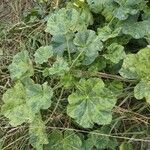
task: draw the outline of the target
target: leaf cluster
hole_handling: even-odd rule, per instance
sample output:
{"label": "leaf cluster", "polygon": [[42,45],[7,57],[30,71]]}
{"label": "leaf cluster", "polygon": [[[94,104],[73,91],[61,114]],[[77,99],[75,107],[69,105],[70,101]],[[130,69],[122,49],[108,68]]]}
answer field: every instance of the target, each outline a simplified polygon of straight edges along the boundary
{"label": "leaf cluster", "polygon": [[[28,124],[29,128],[29,142],[34,149],[41,150],[43,149],[48,150],[52,149],[61,150],[92,150],[109,149],[114,150],[118,147],[122,150],[129,149],[133,149],[133,145],[125,141],[119,145],[116,136],[111,136],[116,122],[121,122],[115,110],[118,106],[118,102],[124,103],[124,100],[129,98],[133,101],[142,100],[146,106],[150,104],[150,34],[149,30],[150,26],[150,9],[148,3],[144,0],[89,0],[83,1],[79,0],[75,0],[70,2],[66,3],[66,7],[58,9],[51,13],[45,18],[46,22],[45,32],[52,36],[49,45],[43,45],[36,49],[32,58],[27,50],[23,50],[14,56],[12,62],[8,67],[13,86],[6,91],[3,95],[3,105],[1,109],[2,115],[9,119],[10,125],[15,127],[21,125]],[[54,130],[49,134],[47,134],[47,123],[51,124],[51,119],[44,120],[47,116],[54,115],[52,109],[56,99],[59,100],[54,109],[55,111],[59,105],[60,109],[64,111],[63,115],[67,116],[69,127],[73,127],[75,131],[71,130],[66,131]],[[133,40],[138,45],[136,51],[132,51],[131,44]],[[84,129],[88,132],[84,134],[75,129]],[[37,75],[42,77],[41,82],[37,83]],[[64,92],[59,95],[60,91]],[[63,101],[61,105],[60,99]]]}

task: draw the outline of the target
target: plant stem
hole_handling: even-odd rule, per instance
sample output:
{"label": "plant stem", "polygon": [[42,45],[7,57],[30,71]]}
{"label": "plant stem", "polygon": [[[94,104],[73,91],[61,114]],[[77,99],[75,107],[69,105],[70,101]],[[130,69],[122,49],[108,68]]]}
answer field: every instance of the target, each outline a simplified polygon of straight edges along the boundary
{"label": "plant stem", "polygon": [[68,41],[68,37],[66,35],[67,47],[68,54],[69,60],[70,65],[72,61],[71,60],[71,55],[69,45]]}
{"label": "plant stem", "polygon": [[80,57],[84,51],[85,50],[82,50],[73,62],[70,67],[70,69],[73,67],[76,62]]}

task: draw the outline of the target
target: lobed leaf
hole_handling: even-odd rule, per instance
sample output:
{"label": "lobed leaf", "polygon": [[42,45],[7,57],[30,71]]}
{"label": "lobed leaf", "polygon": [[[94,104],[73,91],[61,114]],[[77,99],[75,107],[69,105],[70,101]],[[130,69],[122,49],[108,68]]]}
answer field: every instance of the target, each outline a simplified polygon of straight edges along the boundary
{"label": "lobed leaf", "polygon": [[38,49],[36,51],[34,55],[35,59],[35,62],[38,64],[43,64],[43,63],[48,61],[49,58],[53,56],[53,50],[52,46],[43,46]]}
{"label": "lobed leaf", "polygon": [[105,55],[104,53],[104,57],[114,63],[119,63],[121,59],[122,61],[124,59],[126,55],[124,49],[125,48],[121,45],[116,44],[118,43],[112,43],[111,45],[107,47],[107,51]]}
{"label": "lobed leaf", "polygon": [[97,13],[101,12],[104,6],[108,5],[113,1],[111,0],[87,0],[87,2],[89,6],[93,12]]}
{"label": "lobed leaf", "polygon": [[96,34],[93,30],[84,30],[86,31],[82,31],[78,32],[75,36],[74,43],[77,47],[78,45],[78,50],[81,52],[85,52],[85,57],[83,61],[83,64],[89,65],[90,64],[94,61],[97,56],[98,58],[98,52],[102,50],[103,46],[103,45],[100,38]]}
{"label": "lobed leaf", "polygon": [[121,28],[117,28],[114,30],[113,30],[109,27],[107,26],[102,27],[104,28],[98,28],[98,34],[99,38],[103,41],[105,41],[111,38],[117,37],[119,34],[121,30]]}
{"label": "lobed leaf", "polygon": [[70,32],[75,32],[83,29],[87,26],[86,25],[80,16],[80,14],[76,9],[72,8],[61,8],[63,9],[59,9],[59,10],[48,17],[48,19],[46,31],[47,32],[51,33],[53,35],[64,35]]}
{"label": "lobed leaf", "polygon": [[148,20],[143,20],[145,21],[135,22],[129,22],[129,21],[125,23],[124,24],[122,30],[123,33],[129,35],[131,35],[133,38],[138,39],[142,38],[149,35],[150,34],[149,29],[150,25],[150,21]]}
{"label": "lobed leaf", "polygon": [[40,112],[41,109],[46,109],[50,107],[51,103],[51,98],[53,94],[53,92],[51,88],[45,82],[42,86],[38,84],[33,84],[33,83],[27,86],[24,86],[21,82],[17,82],[14,87],[7,90],[4,94],[2,99],[4,103],[2,107],[2,114],[10,120],[10,124],[13,126],[21,125],[22,123],[26,122],[31,123],[34,119],[36,114]]}
{"label": "lobed leaf", "polygon": [[67,51],[69,48],[69,50],[71,53],[76,52],[76,47],[73,42],[74,34],[69,34],[65,35],[54,35],[52,39],[52,43],[51,44],[54,50],[54,53],[59,55],[63,55],[64,51]]}
{"label": "lobed leaf", "polygon": [[134,94],[135,98],[139,99],[143,99],[145,97],[148,103],[150,103],[149,98],[150,100],[150,91],[149,93],[150,87],[150,82],[149,84],[150,76],[150,72],[148,68],[150,68],[150,48],[145,48],[141,50],[136,54],[131,54],[127,55],[127,56],[124,61],[123,65],[120,71],[121,76],[122,76],[129,79],[136,79],[140,81],[135,87],[134,90]]}
{"label": "lobed leaf", "polygon": [[61,57],[57,57],[57,59],[54,63],[51,68],[46,68],[43,73],[44,76],[53,75],[62,76],[67,72],[69,71],[69,67],[67,62]]}
{"label": "lobed leaf", "polygon": [[30,135],[29,143],[37,150],[43,150],[43,146],[44,144],[48,144],[48,138],[46,133],[46,129],[44,128],[46,128],[43,121],[42,120],[39,114],[30,125],[29,128],[29,137]]}
{"label": "lobed leaf", "polygon": [[150,48],[145,48],[141,50],[136,54],[128,54],[124,60],[122,67],[120,71],[121,76],[122,76],[129,79],[144,79],[149,80],[150,78],[150,72],[148,68],[150,68]]}
{"label": "lobed leaf", "polygon": [[102,126],[100,130],[95,130],[91,132],[88,134],[88,138],[85,142],[85,144],[86,150],[93,150],[93,148],[102,149],[102,150],[104,149],[108,149],[115,150],[117,146],[117,140],[114,138],[110,138],[109,136],[110,132],[110,128],[106,126]]}
{"label": "lobed leaf", "polygon": [[112,119],[112,115],[111,111],[114,106],[115,106],[116,100],[115,96],[112,93],[109,89],[105,88],[105,86],[102,80],[97,78],[91,78],[87,80],[83,79],[82,78],[77,86],[78,89],[68,97],[69,104],[67,107],[67,113],[70,117],[74,118],[76,122],[80,125],[85,128],[89,128],[93,127],[94,123],[101,124],[105,125],[110,123]]}
{"label": "lobed leaf", "polygon": [[3,98],[2,99],[4,103],[1,110],[1,113],[10,120],[10,124],[13,126],[21,125],[24,122],[31,122],[33,120],[34,116],[31,111],[30,108],[27,107],[26,102],[26,90],[22,83],[21,82],[17,82],[13,88],[9,89],[3,94]]}
{"label": "lobed leaf", "polygon": [[135,0],[137,1],[133,0],[113,0],[120,5],[119,6],[119,7],[115,9],[114,14],[114,16],[120,20],[125,20],[131,15],[137,15],[135,14],[139,13],[139,11],[145,7],[146,3],[144,2],[142,1],[144,0]]}
{"label": "lobed leaf", "polygon": [[26,102],[29,108],[31,108],[31,111],[35,113],[38,113],[40,109],[48,109],[51,105],[51,99],[53,95],[53,91],[51,87],[48,86],[46,82],[42,85],[38,84],[31,84],[31,86],[29,86],[26,90]]}
{"label": "lobed leaf", "polygon": [[134,90],[134,94],[135,98],[140,100],[141,99],[146,98],[147,102],[150,103],[150,81],[146,81],[142,80],[135,86]]}
{"label": "lobed leaf", "polygon": [[31,60],[30,59],[27,51],[22,51],[18,53],[13,57],[13,60],[11,64],[10,64],[8,68],[10,72],[11,79],[14,80],[19,80],[24,78],[27,77],[33,76],[34,72]]}
{"label": "lobed leaf", "polygon": [[44,150],[47,150],[51,149],[56,150],[74,150],[81,149],[82,145],[82,142],[80,138],[75,132],[71,131],[65,131],[63,134],[62,132],[58,130],[54,130],[49,136],[49,144],[47,144],[44,148]]}

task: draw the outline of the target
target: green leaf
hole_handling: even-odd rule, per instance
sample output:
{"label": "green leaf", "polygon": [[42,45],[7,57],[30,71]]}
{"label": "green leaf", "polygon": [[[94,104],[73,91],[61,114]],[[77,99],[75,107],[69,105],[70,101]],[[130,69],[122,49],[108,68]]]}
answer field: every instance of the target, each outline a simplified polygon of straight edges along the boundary
{"label": "green leaf", "polygon": [[119,81],[115,80],[113,81],[108,81],[107,85],[108,89],[109,89],[116,95],[120,95],[123,91],[123,83]]}
{"label": "green leaf", "polygon": [[14,87],[9,89],[4,93],[3,97],[3,101],[4,103],[2,107],[2,114],[10,120],[10,124],[13,126],[21,125],[21,124],[25,122],[30,123],[34,120],[35,115],[40,112],[40,109],[46,109],[50,107],[51,103],[51,98],[53,94],[53,93],[52,89],[48,86],[47,87],[47,83],[44,83],[42,86],[38,84],[30,83],[24,86],[21,82],[17,82]]}
{"label": "green leaf", "polygon": [[146,2],[143,2],[143,0],[131,2],[131,0],[124,1],[124,0],[121,1],[117,0],[87,0],[89,6],[93,12],[97,13],[101,12],[104,17],[105,17],[107,21],[109,21],[114,17],[118,18],[120,20],[126,20],[130,15],[134,15],[138,13],[139,11],[144,9],[146,6]]}
{"label": "green leaf", "polygon": [[114,13],[113,13],[117,7],[116,6],[112,0],[107,4],[107,2],[105,6],[104,5],[102,12],[101,13],[105,18],[107,23],[108,22],[109,23],[110,21],[111,23],[113,19],[114,21]]}
{"label": "green leaf", "polygon": [[87,80],[83,79],[82,78],[77,86],[78,89],[68,97],[69,104],[67,107],[67,113],[70,117],[74,118],[76,122],[80,125],[85,128],[89,128],[93,127],[94,123],[105,125],[110,123],[112,119],[112,113],[111,111],[114,106],[115,106],[116,100],[116,99],[110,90],[106,88],[102,80],[97,78],[92,78]]}
{"label": "green leaf", "polygon": [[131,143],[128,143],[124,142],[120,145],[119,150],[133,150],[133,147]]}
{"label": "green leaf", "polygon": [[106,136],[101,135],[101,134],[105,134],[99,131],[95,130],[95,132],[94,130],[92,134],[92,131],[88,136],[88,138],[86,142],[86,149],[92,150],[95,146],[97,149],[105,149],[107,147],[109,140],[110,139]]}
{"label": "green leaf", "polygon": [[143,21],[137,22],[129,21],[125,23],[124,24],[122,30],[123,33],[129,35],[131,35],[133,38],[138,39],[145,37],[145,36],[150,34],[149,29],[150,25],[150,21],[148,20]]}
{"label": "green leaf", "polygon": [[54,130],[49,136],[49,144],[44,147],[44,150],[51,150],[49,149],[58,150],[78,150],[76,149],[80,150],[82,146],[82,142],[80,138],[75,132],[71,131],[65,131],[63,134],[62,132],[58,130]]}
{"label": "green leaf", "polygon": [[34,55],[35,59],[35,61],[37,64],[41,64],[48,61],[49,58],[53,56],[53,50],[51,46],[43,46],[38,49],[36,51]]}
{"label": "green leaf", "polygon": [[146,3],[144,2],[142,1],[144,0],[135,0],[137,1],[133,0],[120,0],[122,1],[118,0],[113,0],[116,2],[120,5],[119,7],[115,9],[114,14],[114,16],[120,20],[126,20],[129,16],[130,15],[134,15],[136,14],[145,7]]}
{"label": "green leaf", "polygon": [[138,75],[137,71],[135,70],[137,70],[136,66],[137,62],[135,61],[137,61],[134,54],[131,54],[127,55],[127,56],[124,60],[121,70],[119,71],[120,75],[124,77],[124,78],[133,79],[138,79],[139,78]]}
{"label": "green leaf", "polygon": [[83,8],[80,9],[80,15],[81,19],[85,24],[86,26],[91,25],[93,25],[93,17],[91,12],[90,11],[89,7],[86,5],[84,5]]}
{"label": "green leaf", "polygon": [[61,55],[65,52],[63,51],[67,51],[69,49],[71,53],[75,52],[76,51],[76,47],[73,42],[74,34],[69,34],[65,35],[54,35],[52,39],[52,43],[51,43],[54,50],[54,54],[55,53],[59,55]]}
{"label": "green leaf", "polygon": [[42,86],[39,84],[31,84],[26,90],[26,99],[27,97],[26,101],[29,108],[30,107],[32,112],[37,113],[41,110],[39,109],[48,109],[51,105],[51,99],[53,95],[53,91],[51,87],[47,85],[46,81]]}
{"label": "green leaf", "polygon": [[74,87],[74,85],[76,82],[75,78],[72,76],[74,75],[68,74],[65,75],[60,78],[61,85],[62,84],[63,85],[65,89],[72,88],[70,87]]}
{"label": "green leaf", "polygon": [[118,145],[117,139],[115,138],[110,138],[109,142],[107,146],[108,148],[112,150],[116,150]]}
{"label": "green leaf", "polygon": [[51,68],[46,68],[43,73],[44,76],[53,75],[62,76],[69,71],[69,67],[67,62],[61,57],[57,57],[57,59],[54,63]]}
{"label": "green leaf", "polygon": [[121,28],[117,28],[113,30],[113,28],[112,30],[109,26],[105,26],[102,28],[98,28],[98,34],[99,38],[103,41],[105,41],[111,38],[113,38],[119,35],[119,34],[121,30]]}
{"label": "green leaf", "polygon": [[44,144],[48,144],[48,140],[47,135],[45,130],[45,126],[44,123],[41,118],[40,115],[37,115],[33,122],[30,124],[29,129],[29,133],[30,137],[29,142],[36,150],[43,150],[43,146]]}
{"label": "green leaf", "polygon": [[11,75],[12,80],[18,80],[23,79],[23,78],[32,76],[34,73],[34,72],[31,60],[30,59],[27,51],[22,51],[20,52],[13,57],[12,65],[11,63],[8,68],[10,72],[10,77]]}
{"label": "green leaf", "polygon": [[150,72],[148,68],[150,68],[150,48],[145,48],[141,50],[136,54],[128,54],[124,60],[122,67],[120,71],[121,76],[125,77],[123,78],[134,79],[142,79],[149,80],[150,78]]}
{"label": "green leaf", "polygon": [[48,149],[59,150],[63,150],[62,141],[63,143],[62,139],[63,141],[63,137],[61,136],[63,136],[61,131],[59,130],[53,130],[52,132],[48,137],[48,142],[50,142],[46,145],[44,145],[44,150],[50,150]]}
{"label": "green leaf", "polygon": [[106,62],[107,60],[103,57],[99,57],[89,66],[88,71],[94,72],[98,72],[102,70],[106,67]]}
{"label": "green leaf", "polygon": [[126,55],[124,49],[125,48],[121,45],[116,44],[118,43],[112,43],[108,48],[107,46],[107,51],[105,55],[104,53],[104,57],[114,63],[119,63],[120,60],[124,59]]}
{"label": "green leaf", "polygon": [[120,35],[113,38],[107,40],[106,43],[106,47],[112,44],[113,43],[118,43],[120,45],[125,45],[129,43],[129,41],[133,38],[129,35],[125,35],[121,34],[123,35],[120,34]]}
{"label": "green leaf", "polygon": [[85,146],[86,144],[86,149],[93,150],[94,147],[96,147],[96,148],[101,150],[110,148],[110,149],[114,149],[115,150],[117,146],[117,140],[114,138],[110,138],[109,136],[110,132],[110,128],[106,126],[104,126],[99,130],[95,130],[91,132],[88,134],[88,138],[85,143],[86,143]]}
{"label": "green leaf", "polygon": [[[127,19],[130,12],[130,9],[124,7],[121,7],[117,8],[114,12],[114,16],[120,20],[126,20]],[[137,13],[135,10],[135,15]]]}
{"label": "green leaf", "polygon": [[109,5],[112,1],[113,0],[87,0],[87,2],[93,12],[97,13],[102,11],[102,10],[105,5]]}
{"label": "green leaf", "polygon": [[77,10],[79,13],[80,11],[80,16],[82,23],[84,23],[86,26],[94,24],[93,23],[93,17],[88,5],[85,3],[84,4],[84,0],[75,0],[74,3],[70,2],[67,3],[67,8],[73,8]]}
{"label": "green leaf", "polygon": [[71,8],[72,9],[67,9],[63,8],[61,9],[60,9],[48,17],[48,19],[46,31],[47,32],[51,33],[53,35],[57,35],[61,34],[63,35],[69,33],[71,30],[71,32],[75,32],[79,30],[82,30],[84,27],[83,23],[81,23],[80,13],[75,9]]}
{"label": "green leaf", "polygon": [[82,31],[77,33],[74,40],[74,45],[75,43],[76,47],[77,45],[80,52],[85,52],[85,57],[83,61],[83,65],[84,64],[88,65],[92,63],[98,55],[98,52],[102,50],[103,46],[103,45],[100,38],[96,34],[93,30],[85,30],[87,31]]}
{"label": "green leaf", "polygon": [[144,9],[144,13],[142,15],[142,19],[145,20],[149,20],[150,18],[150,11],[149,7],[148,7]]}
{"label": "green leaf", "polygon": [[147,102],[150,103],[150,81],[145,81],[144,80],[140,81],[135,87],[134,90],[134,94],[135,98],[140,100],[141,99],[146,98]]}
{"label": "green leaf", "polygon": [[142,2],[144,0],[131,0],[133,1],[129,0],[113,0],[116,2],[120,5],[131,6],[136,5]]}
{"label": "green leaf", "polygon": [[120,20],[126,20],[129,16],[130,15],[134,15],[138,13],[140,11],[137,9],[133,9],[130,7],[120,6],[119,8],[115,9],[114,14],[114,16]]}
{"label": "green leaf", "polygon": [[24,122],[31,122],[34,116],[31,111],[30,108],[27,107],[26,102],[26,92],[25,88],[21,82],[17,82],[14,88],[9,89],[3,94],[3,98],[2,99],[4,103],[1,110],[2,114],[10,120],[10,124],[13,126],[21,125]]}
{"label": "green leaf", "polygon": [[139,99],[143,99],[145,97],[148,103],[150,103],[149,98],[150,100],[150,91],[149,93],[150,87],[150,81],[149,83],[150,77],[150,72],[148,68],[150,68],[150,48],[146,48],[141,50],[136,54],[131,54],[127,55],[127,56],[124,61],[123,65],[120,71],[121,76],[122,76],[129,79],[136,79],[140,81],[135,87],[134,90],[134,94],[135,98]]}

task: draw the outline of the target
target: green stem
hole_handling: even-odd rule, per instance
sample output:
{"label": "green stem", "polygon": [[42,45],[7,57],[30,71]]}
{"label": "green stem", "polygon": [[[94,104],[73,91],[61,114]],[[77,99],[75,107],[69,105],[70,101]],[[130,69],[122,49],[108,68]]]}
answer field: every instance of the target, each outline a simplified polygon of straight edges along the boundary
{"label": "green stem", "polygon": [[107,26],[111,26],[110,25],[113,21],[115,18],[114,16],[113,16],[109,23],[108,22]]}
{"label": "green stem", "polygon": [[71,69],[80,57],[84,51],[85,50],[82,50],[73,62],[70,67],[70,69]]}
{"label": "green stem", "polygon": [[71,58],[71,54],[68,41],[68,37],[66,35],[67,47],[68,54],[70,65],[72,61]]}

